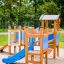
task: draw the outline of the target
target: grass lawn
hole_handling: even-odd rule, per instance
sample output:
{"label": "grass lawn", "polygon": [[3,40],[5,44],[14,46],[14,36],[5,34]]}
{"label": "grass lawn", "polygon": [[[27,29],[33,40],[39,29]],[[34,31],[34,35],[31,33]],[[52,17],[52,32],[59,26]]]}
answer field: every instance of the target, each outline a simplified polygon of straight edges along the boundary
{"label": "grass lawn", "polygon": [[6,35],[0,35],[0,46],[4,46],[4,45],[8,44],[8,36]]}
{"label": "grass lawn", "polygon": [[60,33],[60,42],[59,46],[62,48],[64,48],[64,33]]}
{"label": "grass lawn", "polygon": [[[0,35],[0,46],[4,46],[4,45],[8,44],[8,36],[6,35]],[[62,33],[60,33],[60,41],[59,46],[62,48],[64,48],[64,34]]]}

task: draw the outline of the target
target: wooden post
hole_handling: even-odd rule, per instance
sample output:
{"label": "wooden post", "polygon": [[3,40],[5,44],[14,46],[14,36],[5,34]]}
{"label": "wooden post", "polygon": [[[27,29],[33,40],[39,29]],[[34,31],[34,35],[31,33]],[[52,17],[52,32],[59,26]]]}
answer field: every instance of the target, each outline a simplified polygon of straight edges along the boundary
{"label": "wooden post", "polygon": [[48,64],[48,51],[46,51],[46,64]]}
{"label": "wooden post", "polygon": [[[14,27],[14,40],[16,43],[16,24]],[[16,53],[16,46],[14,46],[14,53]]]}
{"label": "wooden post", "polygon": [[14,39],[16,42],[16,24],[14,27]]}
{"label": "wooden post", "polygon": [[46,32],[48,35],[49,30],[48,25],[48,20],[45,21],[46,27]]}
{"label": "wooden post", "polygon": [[43,48],[42,46],[43,46],[42,42],[43,44],[42,38],[43,40],[42,34],[44,34],[44,21],[40,21],[43,23],[41,23],[40,34],[41,38],[40,36],[40,64],[43,64],[43,62],[42,62],[44,57],[43,56],[43,50],[42,52]]}
{"label": "wooden post", "polygon": [[41,22],[41,27],[44,27],[44,20],[39,21]]}
{"label": "wooden post", "polygon": [[11,31],[11,26],[9,24],[8,29],[8,53],[11,54],[11,33],[10,35]]}
{"label": "wooden post", "polygon": [[59,17],[58,24],[58,32],[60,27],[60,23],[61,21]]}
{"label": "wooden post", "polygon": [[56,35],[57,31],[56,24],[56,19],[54,22],[54,60],[56,57]]}
{"label": "wooden post", "polygon": [[[33,24],[31,30],[32,34],[36,33],[34,31],[34,26]],[[31,60],[34,61],[34,55],[31,55]]]}
{"label": "wooden post", "polygon": [[[49,31],[48,24],[48,20],[45,21],[46,27],[46,33],[47,35]],[[48,64],[48,51],[46,51],[46,64]]]}
{"label": "wooden post", "polygon": [[[43,62],[43,47],[41,46],[43,46],[42,42],[43,36],[42,38],[43,31],[43,27],[41,27],[40,30],[40,64],[43,64],[42,60]],[[43,23],[44,23],[44,22],[43,21]]]}
{"label": "wooden post", "polygon": [[16,53],[16,46],[14,46],[14,53]]}
{"label": "wooden post", "polygon": [[[57,26],[58,28],[57,29],[59,34],[60,22],[60,17],[57,22]],[[59,56],[59,43],[57,46],[57,56]]]}
{"label": "wooden post", "polygon": [[20,24],[18,28],[19,32],[19,52],[21,50],[21,46],[22,42],[21,41],[21,27]]}
{"label": "wooden post", "polygon": [[26,64],[28,64],[28,31],[26,26],[25,28],[25,58]]}
{"label": "wooden post", "polygon": [[34,25],[33,24],[31,29],[32,31],[30,32],[34,33]]}

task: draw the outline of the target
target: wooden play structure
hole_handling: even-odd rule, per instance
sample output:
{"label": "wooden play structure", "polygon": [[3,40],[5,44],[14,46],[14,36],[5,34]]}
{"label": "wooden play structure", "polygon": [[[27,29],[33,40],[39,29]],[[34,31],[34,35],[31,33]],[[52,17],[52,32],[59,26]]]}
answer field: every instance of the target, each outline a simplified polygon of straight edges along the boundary
{"label": "wooden play structure", "polygon": [[[24,26],[24,30],[21,29],[21,27],[20,25],[17,29],[15,24],[14,29],[12,32],[11,27],[9,24],[8,29],[8,51],[10,55],[11,53],[11,47],[14,46],[14,53],[16,53],[16,54],[13,54],[15,55],[8,57],[10,58],[4,59],[3,58],[3,62],[6,63],[15,63],[16,61],[25,57],[25,63],[21,63],[24,64],[30,64],[28,63],[37,64],[44,64],[43,62],[44,62],[43,60],[45,59],[45,63],[46,64],[48,64],[48,52],[49,48],[53,48],[54,60],[56,57],[56,52],[57,52],[57,56],[59,56],[59,31],[60,23],[60,19],[59,15],[42,15],[39,20],[40,20],[41,25],[38,31],[35,31],[35,29],[33,25],[30,30],[29,30],[27,26]],[[52,32],[49,31],[49,25],[48,27],[49,22],[50,22],[53,21],[54,23],[54,31]],[[19,52],[17,53],[16,52],[16,45],[19,49]],[[35,56],[37,56],[38,57],[39,55],[39,61],[37,57],[37,60],[35,60]],[[35,50],[35,46],[37,46],[38,50]],[[24,49],[21,49],[22,46],[24,46]],[[30,60],[29,58],[30,55]],[[56,50],[57,47],[57,51]]]}
{"label": "wooden play structure", "polygon": [[[56,47],[57,49],[57,54],[59,57],[59,31],[60,23],[60,19],[59,15],[42,15],[39,20],[40,20],[41,24],[41,26],[43,26],[43,22],[46,22],[47,30],[49,31],[49,27],[48,26],[49,24],[47,23],[53,21],[54,23],[54,31],[53,32],[49,32],[48,35],[48,37],[49,43],[48,41],[49,47],[50,47],[54,49],[53,55],[54,53],[54,58],[56,58]],[[52,43],[52,47],[51,45]]]}

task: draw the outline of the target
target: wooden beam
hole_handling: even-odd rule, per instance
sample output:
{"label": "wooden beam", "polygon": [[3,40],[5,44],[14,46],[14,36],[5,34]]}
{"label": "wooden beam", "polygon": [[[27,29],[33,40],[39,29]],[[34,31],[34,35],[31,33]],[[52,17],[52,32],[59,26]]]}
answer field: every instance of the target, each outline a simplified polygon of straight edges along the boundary
{"label": "wooden beam", "polygon": [[8,45],[8,53],[11,54],[11,45]]}
{"label": "wooden beam", "polygon": [[56,21],[54,21],[54,60],[56,57],[56,39],[57,27],[56,28],[57,24],[56,26]]}
{"label": "wooden beam", "polygon": [[14,27],[14,41],[16,41],[16,24]]}
{"label": "wooden beam", "polygon": [[10,35],[11,31],[11,26],[9,24],[8,29],[8,53],[11,54],[11,33]]}
{"label": "wooden beam", "polygon": [[14,53],[16,53],[16,46],[14,46]]}
{"label": "wooden beam", "polygon": [[43,46],[42,42],[44,42],[42,40],[43,38],[41,34],[43,33],[43,29],[42,31],[43,27],[41,27],[40,30],[40,64],[43,64],[42,60],[43,62],[43,55],[44,57],[43,53],[42,49],[43,51],[43,47],[41,46]]}
{"label": "wooden beam", "polygon": [[25,28],[25,58],[26,64],[28,64],[28,31],[26,26]]}
{"label": "wooden beam", "polygon": [[46,26],[45,24],[46,28],[46,32],[48,35],[49,30],[48,25],[48,20],[46,20],[45,22]]}

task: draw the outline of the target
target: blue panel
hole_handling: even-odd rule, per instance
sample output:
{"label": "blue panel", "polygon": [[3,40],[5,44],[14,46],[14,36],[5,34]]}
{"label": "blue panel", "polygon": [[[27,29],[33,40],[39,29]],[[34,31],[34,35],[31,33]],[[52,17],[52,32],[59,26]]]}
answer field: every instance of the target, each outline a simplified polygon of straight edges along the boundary
{"label": "blue panel", "polygon": [[46,38],[43,38],[43,49],[49,48],[48,47],[48,37],[44,37]]}
{"label": "blue panel", "polygon": [[30,45],[34,44],[33,43],[33,38],[29,38]]}
{"label": "blue panel", "polygon": [[56,44],[58,44],[60,39],[60,38],[59,34],[56,34]]}
{"label": "blue panel", "polygon": [[33,42],[35,42],[35,38],[33,38]]}
{"label": "blue panel", "polygon": [[[25,49],[22,50],[14,55],[7,58],[5,58],[1,61],[4,63],[9,63],[7,64],[12,63],[13,63],[21,59],[25,56]],[[32,50],[33,48],[32,49],[33,45],[32,45],[28,47],[28,50]]]}
{"label": "blue panel", "polygon": [[29,38],[29,42],[31,46],[32,44],[33,48],[32,46],[33,49],[31,50],[34,50],[34,42],[34,38]]}
{"label": "blue panel", "polygon": [[50,40],[54,39],[54,34],[49,34],[48,36],[48,40]]}
{"label": "blue panel", "polygon": [[19,32],[16,32],[16,40],[19,40]]}
{"label": "blue panel", "polygon": [[[21,39],[24,43],[25,37],[25,33],[23,32],[21,32]],[[16,40],[19,40],[19,32],[16,32]]]}
{"label": "blue panel", "polygon": [[[49,48],[48,47],[48,37],[46,37],[42,39],[43,49]],[[40,38],[37,39],[40,40]]]}
{"label": "blue panel", "polygon": [[21,39],[24,43],[25,39],[25,32],[21,32]]}

